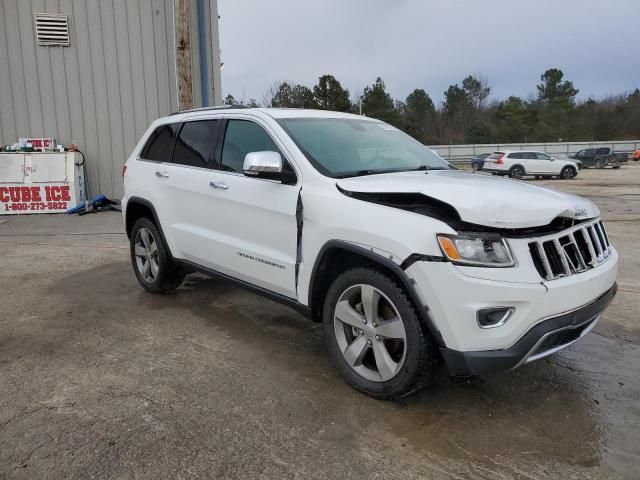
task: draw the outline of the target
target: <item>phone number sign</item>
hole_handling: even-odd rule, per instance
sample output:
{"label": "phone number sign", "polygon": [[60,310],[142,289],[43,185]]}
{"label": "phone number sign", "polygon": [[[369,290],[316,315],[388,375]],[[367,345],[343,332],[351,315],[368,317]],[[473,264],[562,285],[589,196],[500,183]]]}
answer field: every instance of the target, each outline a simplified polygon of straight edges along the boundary
{"label": "phone number sign", "polygon": [[71,202],[71,186],[66,184],[26,185],[7,185],[0,184],[0,214],[58,213],[65,212],[70,208],[74,206]]}

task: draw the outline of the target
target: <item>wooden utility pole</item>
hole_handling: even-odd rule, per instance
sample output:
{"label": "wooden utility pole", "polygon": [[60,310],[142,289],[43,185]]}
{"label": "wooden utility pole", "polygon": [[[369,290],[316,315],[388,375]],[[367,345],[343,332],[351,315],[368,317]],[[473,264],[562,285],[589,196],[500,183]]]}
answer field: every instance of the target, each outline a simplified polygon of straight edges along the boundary
{"label": "wooden utility pole", "polygon": [[193,90],[192,67],[190,20],[190,0],[174,0],[175,37],[176,53],[175,51],[178,101],[178,109],[182,111],[193,107]]}

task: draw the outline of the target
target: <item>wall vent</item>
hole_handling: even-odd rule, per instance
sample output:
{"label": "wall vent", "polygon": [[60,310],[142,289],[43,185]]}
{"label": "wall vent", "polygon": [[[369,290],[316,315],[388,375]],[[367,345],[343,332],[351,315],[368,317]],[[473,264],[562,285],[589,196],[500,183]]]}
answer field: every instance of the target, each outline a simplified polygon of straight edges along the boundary
{"label": "wall vent", "polygon": [[36,36],[38,45],[47,46],[70,46],[70,38],[68,20],[68,16],[63,14],[39,13],[35,13]]}

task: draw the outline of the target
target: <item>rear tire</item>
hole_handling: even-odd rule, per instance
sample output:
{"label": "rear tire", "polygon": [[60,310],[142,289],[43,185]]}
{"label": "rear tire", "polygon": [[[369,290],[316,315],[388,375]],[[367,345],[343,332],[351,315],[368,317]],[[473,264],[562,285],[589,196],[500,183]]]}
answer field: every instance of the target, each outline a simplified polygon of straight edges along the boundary
{"label": "rear tire", "polygon": [[394,399],[404,397],[424,387],[430,380],[438,358],[438,350],[404,290],[391,278],[379,271],[369,268],[353,268],[339,275],[330,287],[325,298],[323,308],[323,320],[325,337],[331,358],[344,379],[357,390],[378,399]]}
{"label": "rear tire", "polygon": [[472,164],[472,171],[476,172],[480,170],[480,167],[478,163],[474,162]]}
{"label": "rear tire", "polygon": [[525,172],[524,168],[518,165],[512,167],[509,172],[509,176],[514,179],[522,179],[525,174]]}
{"label": "rear tire", "polygon": [[600,169],[604,168],[604,162],[601,160],[596,160],[594,164],[594,166],[596,169]]}
{"label": "rear tire", "polygon": [[185,271],[173,261],[158,229],[153,221],[148,218],[144,217],[137,220],[131,231],[130,240],[131,261],[136,277],[143,288],[152,293],[165,293],[178,287],[184,281]]}

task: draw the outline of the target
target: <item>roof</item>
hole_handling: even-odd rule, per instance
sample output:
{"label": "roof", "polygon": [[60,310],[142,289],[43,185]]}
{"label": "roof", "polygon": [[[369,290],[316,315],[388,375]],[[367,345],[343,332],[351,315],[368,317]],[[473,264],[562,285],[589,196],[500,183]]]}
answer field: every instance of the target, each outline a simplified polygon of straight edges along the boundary
{"label": "roof", "polygon": [[348,113],[325,110],[306,109],[296,108],[253,108],[241,105],[233,105],[229,106],[224,106],[208,107],[186,110],[170,114],[167,118],[175,117],[185,115],[190,116],[200,114],[204,115],[218,112],[231,113],[245,113],[258,112],[269,116],[275,119],[288,118],[351,118],[365,120],[375,120],[366,117]]}

